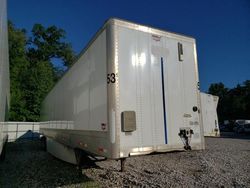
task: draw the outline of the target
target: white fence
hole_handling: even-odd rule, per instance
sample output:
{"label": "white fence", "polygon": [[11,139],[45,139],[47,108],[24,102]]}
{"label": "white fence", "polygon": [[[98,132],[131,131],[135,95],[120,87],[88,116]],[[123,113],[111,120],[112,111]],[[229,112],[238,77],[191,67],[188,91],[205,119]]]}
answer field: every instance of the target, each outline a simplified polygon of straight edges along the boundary
{"label": "white fence", "polygon": [[32,139],[30,140],[37,139],[38,139],[40,134],[39,133],[40,127],[40,123],[38,122],[6,122],[8,129],[7,133],[8,135],[8,142],[13,142],[17,140],[28,139]]}

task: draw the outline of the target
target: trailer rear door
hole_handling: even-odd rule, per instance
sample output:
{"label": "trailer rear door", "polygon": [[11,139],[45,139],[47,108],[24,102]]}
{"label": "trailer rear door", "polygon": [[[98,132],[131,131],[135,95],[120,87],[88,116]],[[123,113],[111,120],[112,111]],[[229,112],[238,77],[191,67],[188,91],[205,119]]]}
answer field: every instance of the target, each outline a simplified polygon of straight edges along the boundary
{"label": "trailer rear door", "polygon": [[[149,33],[143,32],[121,27],[118,27],[118,53],[119,71],[118,75],[119,89],[119,105],[120,113],[127,111],[134,111],[136,115],[136,130],[129,132],[123,132],[121,128],[120,141],[121,151],[131,150],[133,148],[143,152],[143,147],[148,147],[155,151],[171,147],[182,148],[182,142],[178,134],[181,127],[192,127],[195,132],[199,134],[199,120],[198,109],[194,111],[193,107],[198,107],[197,82],[197,78],[194,55],[194,44],[191,42],[179,40],[164,36],[153,35]],[[181,60],[178,53],[178,43],[183,44],[183,55]]]}

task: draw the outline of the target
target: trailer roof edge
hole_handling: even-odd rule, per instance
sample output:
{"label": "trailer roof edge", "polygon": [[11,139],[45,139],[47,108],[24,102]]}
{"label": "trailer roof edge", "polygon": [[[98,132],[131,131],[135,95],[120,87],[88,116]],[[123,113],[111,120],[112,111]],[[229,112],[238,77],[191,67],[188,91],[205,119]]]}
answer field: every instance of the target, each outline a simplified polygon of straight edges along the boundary
{"label": "trailer roof edge", "polygon": [[196,41],[194,37],[182,34],[181,33],[171,32],[167,30],[162,29],[142,24],[140,24],[126,20],[113,17],[115,18],[110,18],[106,21],[105,22],[104,26],[106,26],[108,24],[112,24],[128,28],[141,31],[144,32],[150,33],[152,34],[161,35],[177,39],[177,38],[180,39],[180,38],[188,41],[194,42]]}

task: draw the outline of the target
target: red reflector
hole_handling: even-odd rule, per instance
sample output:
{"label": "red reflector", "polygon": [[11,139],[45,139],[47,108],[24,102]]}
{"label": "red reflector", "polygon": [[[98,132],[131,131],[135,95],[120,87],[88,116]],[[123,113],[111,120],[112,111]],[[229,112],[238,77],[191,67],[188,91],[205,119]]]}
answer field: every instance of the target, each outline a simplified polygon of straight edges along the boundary
{"label": "red reflector", "polygon": [[100,152],[104,152],[104,149],[102,148],[98,148],[99,153]]}

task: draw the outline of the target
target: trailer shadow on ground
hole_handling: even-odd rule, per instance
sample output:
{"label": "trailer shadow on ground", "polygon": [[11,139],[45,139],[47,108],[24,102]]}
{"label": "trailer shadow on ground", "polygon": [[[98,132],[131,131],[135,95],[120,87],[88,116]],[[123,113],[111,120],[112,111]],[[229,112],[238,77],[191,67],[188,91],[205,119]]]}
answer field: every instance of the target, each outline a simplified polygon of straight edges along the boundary
{"label": "trailer shadow on ground", "polygon": [[0,187],[63,187],[68,185],[75,186],[80,185],[86,187],[94,187],[99,185],[84,174],[80,175],[78,171],[75,166],[57,159],[48,153],[43,150],[43,146],[39,140],[33,141],[22,140],[12,143],[8,143],[7,146],[6,160],[0,165]]}

